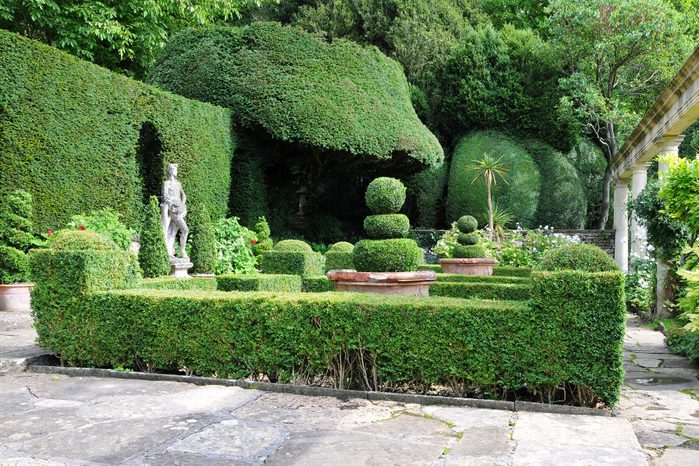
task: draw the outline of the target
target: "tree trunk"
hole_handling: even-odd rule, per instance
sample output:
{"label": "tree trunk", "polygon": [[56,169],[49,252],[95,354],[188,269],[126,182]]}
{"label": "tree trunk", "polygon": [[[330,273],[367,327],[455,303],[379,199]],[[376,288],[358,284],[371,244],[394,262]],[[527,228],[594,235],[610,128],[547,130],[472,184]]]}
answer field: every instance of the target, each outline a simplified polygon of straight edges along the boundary
{"label": "tree trunk", "polygon": [[492,242],[493,237],[494,227],[494,223],[492,203],[491,192],[491,181],[489,177],[486,181],[487,191],[488,208],[489,222],[489,237]]}
{"label": "tree trunk", "polygon": [[601,230],[605,229],[609,217],[610,205],[610,193],[612,172],[612,168],[611,163],[608,162],[604,175],[603,179],[602,192],[602,200],[600,214],[598,222],[597,228]]}

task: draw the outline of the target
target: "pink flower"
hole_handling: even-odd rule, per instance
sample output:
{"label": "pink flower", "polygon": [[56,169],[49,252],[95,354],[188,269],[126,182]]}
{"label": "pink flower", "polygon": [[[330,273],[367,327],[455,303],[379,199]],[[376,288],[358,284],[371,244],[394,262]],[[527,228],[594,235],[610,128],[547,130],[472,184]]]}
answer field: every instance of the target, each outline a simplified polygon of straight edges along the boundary
{"label": "pink flower", "polygon": [[47,236],[49,236],[53,235],[54,231],[53,233],[53,230],[48,230],[47,232]]}

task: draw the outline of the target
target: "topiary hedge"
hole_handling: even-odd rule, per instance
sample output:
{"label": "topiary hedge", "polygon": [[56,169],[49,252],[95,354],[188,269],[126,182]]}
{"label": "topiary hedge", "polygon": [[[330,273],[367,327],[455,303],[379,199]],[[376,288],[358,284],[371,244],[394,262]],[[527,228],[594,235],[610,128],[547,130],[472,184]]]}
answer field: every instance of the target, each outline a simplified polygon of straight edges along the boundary
{"label": "topiary hedge", "polygon": [[167,163],[178,163],[183,186],[191,201],[204,203],[214,219],[226,214],[230,181],[230,166],[234,143],[229,110],[176,96],[109,71],[37,42],[0,30],[0,155],[0,197],[17,188],[28,190],[34,198],[34,229],[41,232],[62,227],[73,215],[108,208],[120,213],[127,226],[137,229],[143,220],[144,205],[148,195],[159,194]]}
{"label": "topiary hedge", "polygon": [[300,240],[289,239],[280,241],[274,245],[273,250],[277,251],[292,252],[296,252],[309,253],[313,252],[313,251],[310,245],[304,241]]}
{"label": "topiary hedge", "polygon": [[324,275],[317,276],[312,276],[302,277],[302,288],[304,292],[326,292],[335,291],[335,283],[326,276]]}
{"label": "topiary hedge", "polygon": [[410,225],[408,217],[402,214],[383,214],[379,215],[370,215],[365,218],[364,223],[364,228],[370,239],[375,239],[403,238],[409,235]]}
{"label": "topiary hedge", "polygon": [[421,250],[416,246],[415,241],[410,239],[399,238],[397,239],[371,240],[362,240],[356,243],[353,254],[353,261],[356,271],[381,272],[404,272],[416,270],[422,260]]}
{"label": "topiary hedge", "polygon": [[313,252],[286,251],[272,250],[260,256],[260,266],[264,274],[286,274],[306,276],[313,275],[323,275],[325,266],[325,259],[323,255],[319,253]]}
{"label": "topiary hedge", "polygon": [[[623,276],[618,272],[596,273],[572,272],[534,273],[529,302],[513,303],[434,297],[410,297],[345,293],[285,293],[205,292],[158,290],[102,290],[126,286],[122,251],[85,251],[70,253],[41,251],[30,254],[36,286],[32,295],[39,344],[58,353],[66,364],[98,367],[146,365],[155,370],[176,370],[186,367],[197,375],[225,377],[267,376],[272,381],[290,381],[293,374],[306,373],[310,379],[325,374],[336,361],[361,349],[362,365],[349,369],[339,385],[380,390],[407,383],[427,389],[434,385],[464,386],[466,394],[526,391],[554,402],[563,398],[559,387],[568,387],[567,397],[584,395],[583,402],[594,405],[598,401],[613,405],[618,401],[623,377],[622,360],[624,321]],[[374,372],[377,382],[367,387],[365,371]]]}
{"label": "topiary hedge", "polygon": [[217,288],[220,291],[259,291],[282,292],[300,292],[302,289],[302,281],[300,275],[264,274],[229,274],[216,276]]}
{"label": "topiary hedge", "polygon": [[586,244],[571,244],[551,249],[545,252],[538,266],[540,270],[552,271],[569,270],[574,270],[590,272],[595,272],[618,271],[618,267],[615,261],[603,250],[597,246]]}
{"label": "topiary hedge", "polygon": [[145,277],[150,278],[168,275],[171,270],[171,265],[165,240],[165,236],[161,221],[161,213],[158,201],[155,196],[151,196],[149,202],[146,213],[146,217],[140,237],[140,247],[138,257],[139,263]]}
{"label": "topiary hedge", "polygon": [[507,300],[524,301],[530,298],[531,287],[529,284],[486,282],[449,282],[440,281],[433,283],[430,287],[430,295],[437,296],[471,299]]}
{"label": "topiary hedge", "polygon": [[400,65],[382,54],[377,48],[361,46],[348,40],[336,39],[329,43],[317,36],[295,27],[288,27],[273,23],[255,23],[241,28],[215,28],[186,30],[173,37],[159,57],[149,78],[152,82],[175,93],[230,108],[236,121],[246,128],[255,130],[261,128],[275,139],[300,144],[331,153],[335,151],[389,160],[396,154],[404,154],[419,165],[435,165],[443,161],[443,152],[435,136],[420,122],[412,106],[408,84]]}
{"label": "topiary hedge", "polygon": [[564,155],[545,143],[534,140],[524,140],[522,145],[532,157],[538,166],[542,179],[540,195],[534,223],[538,225],[546,225],[559,229],[580,229],[585,227],[587,214],[587,199],[584,187],[575,168]]}
{"label": "topiary hedge", "polygon": [[504,181],[499,180],[493,188],[493,198],[499,207],[509,209],[517,222],[526,228],[535,226],[537,209],[541,187],[541,178],[538,167],[530,155],[517,143],[502,133],[491,131],[478,131],[470,134],[462,138],[454,150],[450,167],[446,205],[446,219],[451,222],[461,216],[463,212],[469,212],[477,216],[487,215],[487,197],[484,177],[478,177],[474,183],[476,173],[472,168],[485,152],[497,158],[502,157],[502,164],[509,169]]}
{"label": "topiary hedge", "polygon": [[354,245],[348,242],[338,242],[331,246],[331,247],[325,254],[325,271],[340,269],[354,269],[353,256]]}
{"label": "topiary hedge", "polygon": [[57,251],[72,251],[95,250],[112,250],[118,248],[117,244],[105,236],[97,233],[86,230],[64,230],[55,234],[51,240],[50,245],[51,249]]}
{"label": "topiary hedge", "polygon": [[171,276],[166,277],[148,278],[139,281],[138,288],[143,289],[170,290],[210,291],[216,291],[216,280],[213,278],[198,277],[182,278],[178,278]]}

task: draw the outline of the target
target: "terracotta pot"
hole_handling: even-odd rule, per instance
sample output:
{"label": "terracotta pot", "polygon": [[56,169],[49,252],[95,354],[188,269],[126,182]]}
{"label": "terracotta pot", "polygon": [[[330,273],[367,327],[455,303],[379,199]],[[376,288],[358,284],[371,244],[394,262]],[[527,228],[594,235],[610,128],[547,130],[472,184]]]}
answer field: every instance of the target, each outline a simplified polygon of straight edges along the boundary
{"label": "terracotta pot", "polygon": [[331,270],[326,274],[335,284],[336,291],[344,291],[366,293],[389,294],[408,296],[429,296],[429,287],[436,278],[436,274],[432,271],[398,272],[358,272],[354,270]]}
{"label": "terracotta pot", "polygon": [[442,269],[443,273],[466,275],[475,275],[490,276],[493,272],[493,266],[498,263],[496,259],[488,258],[454,258],[452,259],[440,259],[439,262]]}
{"label": "terracotta pot", "polygon": [[9,312],[28,312],[31,310],[30,303],[30,291],[34,285],[33,283],[18,283],[16,284],[0,285],[0,311]]}

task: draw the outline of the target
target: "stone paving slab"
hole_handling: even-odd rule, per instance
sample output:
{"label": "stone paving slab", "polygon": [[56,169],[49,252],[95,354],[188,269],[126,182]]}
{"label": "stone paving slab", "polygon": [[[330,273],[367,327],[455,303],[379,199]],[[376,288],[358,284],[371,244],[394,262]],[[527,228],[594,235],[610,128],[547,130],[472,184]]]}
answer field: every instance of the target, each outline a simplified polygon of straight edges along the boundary
{"label": "stone paving slab", "polygon": [[35,345],[36,334],[35,330],[31,327],[32,317],[30,312],[0,312],[0,351],[0,373],[6,372],[12,370],[21,370],[27,361],[33,358],[48,354],[50,354],[45,350]]}

